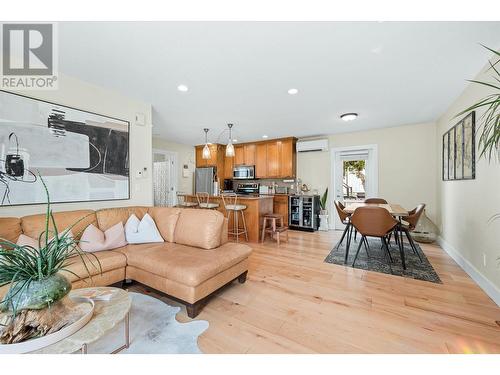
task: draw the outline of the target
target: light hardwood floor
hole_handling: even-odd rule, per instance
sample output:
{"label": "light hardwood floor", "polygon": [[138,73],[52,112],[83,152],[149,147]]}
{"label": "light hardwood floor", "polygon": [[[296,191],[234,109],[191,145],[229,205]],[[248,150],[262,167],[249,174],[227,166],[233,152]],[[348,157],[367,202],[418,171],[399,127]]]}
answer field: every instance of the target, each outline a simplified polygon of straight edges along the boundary
{"label": "light hardwood floor", "polygon": [[[255,243],[246,284],[234,283],[222,290],[210,300],[197,318],[207,320],[211,326],[199,337],[199,346],[204,353],[500,353],[500,309],[444,251],[436,245],[421,245],[428,258],[444,283],[438,284],[355,269],[322,262],[340,237],[341,232],[323,232],[309,233],[290,231],[289,243],[283,243],[279,248],[269,239],[264,245]],[[172,305],[176,303],[135,283],[128,290],[150,293]],[[181,322],[190,321],[183,308],[176,318]]]}

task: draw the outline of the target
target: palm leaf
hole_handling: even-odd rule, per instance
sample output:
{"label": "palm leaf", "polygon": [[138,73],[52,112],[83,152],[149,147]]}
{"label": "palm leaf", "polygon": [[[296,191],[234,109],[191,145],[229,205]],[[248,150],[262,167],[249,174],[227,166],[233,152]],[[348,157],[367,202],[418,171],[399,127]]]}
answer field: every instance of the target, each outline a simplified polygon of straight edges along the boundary
{"label": "palm leaf", "polygon": [[[500,62],[500,58],[496,62],[489,61],[490,66],[488,70],[492,70],[494,74],[492,77],[495,82],[489,82],[477,80],[468,80],[472,83],[493,89],[495,92],[486,96],[462,111],[458,113],[455,117],[461,116],[477,109],[484,109],[484,112],[480,119],[481,134],[479,138],[479,146],[480,150],[479,157],[485,157],[490,163],[495,157],[500,161],[500,86],[496,82],[500,83],[500,72],[494,67]],[[482,46],[494,54],[494,56],[500,56],[500,52],[483,45]]]}

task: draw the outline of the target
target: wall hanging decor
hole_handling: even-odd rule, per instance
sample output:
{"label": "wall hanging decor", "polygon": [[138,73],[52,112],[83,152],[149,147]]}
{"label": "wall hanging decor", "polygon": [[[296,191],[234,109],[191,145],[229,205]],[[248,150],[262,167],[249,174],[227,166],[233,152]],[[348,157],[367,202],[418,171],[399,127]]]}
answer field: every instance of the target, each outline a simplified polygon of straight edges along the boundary
{"label": "wall hanging decor", "polygon": [[460,121],[443,135],[442,146],[442,181],[455,180],[468,180],[475,179],[475,111],[473,111]]}
{"label": "wall hanging decor", "polygon": [[35,184],[38,174],[42,176],[48,187],[51,201],[55,203],[129,199],[129,122],[106,116],[16,94],[0,91],[0,206],[44,203],[46,198],[40,184]]}

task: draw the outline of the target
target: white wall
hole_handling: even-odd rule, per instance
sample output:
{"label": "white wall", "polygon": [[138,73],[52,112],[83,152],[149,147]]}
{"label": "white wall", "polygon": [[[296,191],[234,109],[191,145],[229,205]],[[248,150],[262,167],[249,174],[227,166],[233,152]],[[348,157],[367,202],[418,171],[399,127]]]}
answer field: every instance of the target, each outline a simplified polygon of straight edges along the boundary
{"label": "white wall", "polygon": [[[379,161],[379,196],[386,199],[390,202],[398,203],[409,209],[413,208],[420,203],[426,203],[427,207],[426,211],[431,220],[436,220],[438,208],[436,186],[436,153],[432,151],[436,141],[436,131],[434,123],[410,125],[396,127],[333,135],[329,136],[329,148],[377,144]],[[318,189],[321,193],[329,185],[332,171],[330,152],[314,152],[310,153],[298,153],[297,160],[297,176],[312,189]],[[334,210],[331,205],[330,211]]]}
{"label": "white wall", "polygon": [[[124,96],[116,92],[84,82],[60,73],[59,78],[59,89],[51,91],[15,91],[21,94],[43,100],[125,120],[130,122],[130,169],[131,173],[130,180],[130,200],[55,204],[53,206],[54,211],[72,210],[85,208],[96,209],[106,207],[137,205],[152,205],[152,156],[151,152],[152,144],[151,105]],[[22,206],[0,207],[0,216],[22,216],[37,213],[42,213],[45,205],[28,205]],[[146,126],[137,126],[134,122],[136,113],[143,113],[146,117]],[[146,178],[136,179],[135,172],[147,166],[148,172]]]}
{"label": "white wall", "polygon": [[[193,190],[193,180],[195,165],[195,148],[192,146],[171,142],[160,138],[154,137],[153,140],[153,148],[163,150],[170,151],[178,153],[178,191],[192,194]],[[182,170],[184,164],[187,164],[189,169],[189,177],[183,177]]]}
{"label": "white wall", "polygon": [[[441,181],[441,158],[442,152],[441,145],[442,135],[456,123],[455,115],[475,102],[493,92],[487,88],[471,83],[437,122],[436,136],[438,160],[437,179],[439,207],[438,224],[441,230],[442,246],[456,256],[456,260],[476,279],[485,290],[489,287],[489,293],[500,304],[500,271],[498,260],[500,253],[500,219],[488,224],[488,219],[493,215],[500,212],[500,163],[494,160],[491,164],[486,160],[476,158],[476,179],[468,181]],[[483,70],[476,79],[489,80]],[[481,110],[476,115],[476,128],[480,125]],[[476,147],[481,133],[480,127],[476,133]],[[483,253],[486,258],[486,267],[483,262]]]}

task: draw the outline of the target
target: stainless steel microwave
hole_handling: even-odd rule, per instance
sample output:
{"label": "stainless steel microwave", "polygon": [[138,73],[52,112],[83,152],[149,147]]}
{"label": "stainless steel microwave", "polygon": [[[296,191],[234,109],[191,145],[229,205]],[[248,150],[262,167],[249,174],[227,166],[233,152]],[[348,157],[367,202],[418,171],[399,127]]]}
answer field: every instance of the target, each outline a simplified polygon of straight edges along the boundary
{"label": "stainless steel microwave", "polygon": [[255,167],[253,166],[241,165],[243,166],[237,166],[233,168],[233,179],[240,179],[238,180],[247,179],[255,179]]}

